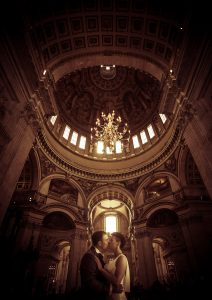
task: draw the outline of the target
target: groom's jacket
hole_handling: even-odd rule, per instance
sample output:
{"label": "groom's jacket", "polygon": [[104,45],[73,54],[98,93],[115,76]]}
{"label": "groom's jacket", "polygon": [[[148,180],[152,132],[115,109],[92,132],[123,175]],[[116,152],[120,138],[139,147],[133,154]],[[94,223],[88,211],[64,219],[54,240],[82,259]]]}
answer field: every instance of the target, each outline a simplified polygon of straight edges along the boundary
{"label": "groom's jacket", "polygon": [[98,268],[94,257],[99,255],[96,252],[94,247],[91,247],[84,255],[82,258],[80,266],[81,284],[81,288],[85,296],[87,296],[87,299],[93,299],[91,300],[98,299],[106,299],[106,298],[109,294],[110,283],[104,278]]}

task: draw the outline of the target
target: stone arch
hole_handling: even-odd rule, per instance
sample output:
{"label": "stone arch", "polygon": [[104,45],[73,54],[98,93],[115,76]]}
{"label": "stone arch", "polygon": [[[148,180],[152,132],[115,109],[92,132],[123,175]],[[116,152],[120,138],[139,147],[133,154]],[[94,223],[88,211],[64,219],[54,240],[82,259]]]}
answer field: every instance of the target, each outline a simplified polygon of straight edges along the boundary
{"label": "stone arch", "polygon": [[148,220],[151,216],[153,214],[157,212],[158,210],[163,209],[168,209],[174,211],[176,208],[178,204],[177,202],[173,201],[171,201],[173,202],[160,200],[156,202],[158,203],[153,203],[149,205],[143,211],[142,215],[142,219],[145,220],[145,226],[147,226]]}
{"label": "stone arch", "polygon": [[44,195],[48,195],[49,189],[50,184],[52,179],[58,179],[63,180],[67,182],[72,184],[79,192],[81,196],[84,209],[86,206],[86,197],[84,193],[84,192],[79,184],[72,178],[63,174],[55,173],[48,176],[47,176],[41,180],[39,188],[39,193],[43,194]]}
{"label": "stone arch", "polygon": [[124,188],[119,186],[111,185],[107,185],[97,189],[89,195],[88,200],[88,209],[94,208],[92,207],[106,196],[109,199],[116,198],[116,199],[121,201],[126,204],[128,208],[132,211],[132,210],[134,206],[134,198],[132,194]]}
{"label": "stone arch", "polygon": [[164,250],[165,249],[168,247],[169,247],[169,241],[167,237],[165,235],[161,234],[160,235],[156,234],[151,236],[153,237],[152,238],[153,242],[158,242]]}
{"label": "stone arch", "polygon": [[108,185],[99,188],[90,194],[88,200],[88,218],[91,224],[92,224],[92,215],[93,211],[98,203],[105,199],[112,200],[117,200],[125,204],[129,214],[129,219],[128,221],[130,225],[132,223],[131,222],[134,217],[134,209],[133,211],[134,203],[134,198],[132,194],[128,191],[122,187],[113,185]]}
{"label": "stone arch", "polygon": [[44,217],[43,222],[43,226],[47,228],[54,229],[67,230],[71,230],[75,228],[75,224],[72,217],[65,212],[60,210],[58,211],[52,211],[50,212]]}
{"label": "stone arch", "polygon": [[80,214],[76,211],[70,207],[68,207],[58,203],[59,204],[55,204],[55,203],[53,204],[46,205],[43,207],[43,211],[47,214],[49,214],[55,212],[61,212],[67,215],[72,219],[74,223],[78,220],[81,220],[82,218]]}
{"label": "stone arch", "polygon": [[147,226],[151,228],[174,225],[178,223],[178,217],[176,213],[174,211],[167,208],[162,207],[152,213],[149,217],[147,221]]}
{"label": "stone arch", "polygon": [[154,179],[160,178],[163,177],[167,177],[170,183],[171,188],[173,193],[178,191],[181,190],[181,186],[180,181],[178,177],[172,173],[163,171],[164,172],[157,172],[155,173],[151,176],[146,177],[143,182],[142,181],[138,188],[135,197],[135,205],[138,206],[143,205],[145,202],[145,197],[144,188]]}
{"label": "stone arch", "polygon": [[84,68],[92,67],[98,65],[117,65],[131,67],[142,70],[149,73],[160,81],[164,78],[165,74],[167,71],[166,67],[159,66],[158,63],[148,60],[147,57],[141,57],[129,56],[124,56],[120,54],[109,56],[103,56],[102,53],[95,53],[95,56],[86,52],[86,56],[80,56],[80,58],[74,58],[67,57],[63,59],[61,57],[53,63],[50,67],[51,72],[56,82],[62,77],[68,73]]}

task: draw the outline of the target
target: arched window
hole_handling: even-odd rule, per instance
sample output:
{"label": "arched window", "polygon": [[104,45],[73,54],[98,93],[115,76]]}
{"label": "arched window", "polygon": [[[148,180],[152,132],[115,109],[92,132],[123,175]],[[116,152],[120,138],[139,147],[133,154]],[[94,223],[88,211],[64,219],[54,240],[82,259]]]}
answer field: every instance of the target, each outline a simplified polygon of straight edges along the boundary
{"label": "arched window", "polygon": [[118,228],[117,223],[118,223],[117,220],[117,215],[113,215],[115,214],[111,215],[106,215],[105,218],[105,231],[108,233],[116,232],[117,230],[117,226]]}

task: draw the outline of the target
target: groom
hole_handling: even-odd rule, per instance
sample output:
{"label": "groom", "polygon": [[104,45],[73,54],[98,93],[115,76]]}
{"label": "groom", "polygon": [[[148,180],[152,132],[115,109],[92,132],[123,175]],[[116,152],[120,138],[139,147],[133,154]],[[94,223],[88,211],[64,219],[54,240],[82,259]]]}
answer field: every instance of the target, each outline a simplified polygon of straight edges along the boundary
{"label": "groom", "polygon": [[[104,268],[103,252],[104,253],[108,246],[109,240],[108,235],[103,231],[95,231],[92,236],[92,247],[86,252],[82,258],[80,266],[81,284],[81,291],[83,295],[83,299],[102,300],[106,300],[112,292],[112,286],[110,282],[106,279],[103,276],[99,270],[96,262],[95,257],[96,255],[100,260]],[[121,293],[124,287],[120,286],[116,291],[117,293]]]}

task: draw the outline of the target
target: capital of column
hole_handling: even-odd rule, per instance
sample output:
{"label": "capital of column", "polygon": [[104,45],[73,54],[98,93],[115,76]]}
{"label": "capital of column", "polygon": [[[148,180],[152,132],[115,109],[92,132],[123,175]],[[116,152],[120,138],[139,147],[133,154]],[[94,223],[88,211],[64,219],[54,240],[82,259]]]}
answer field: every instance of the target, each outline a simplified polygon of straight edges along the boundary
{"label": "capital of column", "polygon": [[88,239],[88,235],[86,227],[85,229],[77,228],[75,230],[71,235],[71,239],[80,240],[86,240]]}
{"label": "capital of column", "polygon": [[139,239],[146,237],[150,237],[151,235],[151,233],[145,229],[141,230],[137,231],[136,229],[135,233],[135,237]]}

